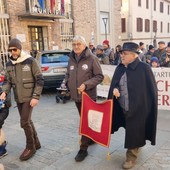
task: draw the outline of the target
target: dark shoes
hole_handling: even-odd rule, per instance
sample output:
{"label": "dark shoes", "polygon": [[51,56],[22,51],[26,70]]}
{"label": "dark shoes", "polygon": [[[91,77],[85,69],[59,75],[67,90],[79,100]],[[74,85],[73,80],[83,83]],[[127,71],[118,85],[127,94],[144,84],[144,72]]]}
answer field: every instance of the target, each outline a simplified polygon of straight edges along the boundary
{"label": "dark shoes", "polygon": [[41,148],[41,145],[38,139],[37,139],[35,143],[35,149],[37,150]]}
{"label": "dark shoes", "polygon": [[23,161],[27,160],[33,156],[35,154],[36,150],[37,149],[30,149],[26,148],[23,152],[20,157],[20,160]]}
{"label": "dark shoes", "polygon": [[8,154],[6,149],[5,148],[7,144],[7,142],[5,140],[4,142],[1,146],[0,144],[0,158],[1,158],[7,155]]}
{"label": "dark shoes", "polygon": [[85,158],[88,154],[87,150],[79,150],[79,151],[75,158],[75,161],[79,162],[84,160]]}
{"label": "dark shoes", "polygon": [[5,148],[3,152],[0,152],[0,159],[8,154],[6,149]]}

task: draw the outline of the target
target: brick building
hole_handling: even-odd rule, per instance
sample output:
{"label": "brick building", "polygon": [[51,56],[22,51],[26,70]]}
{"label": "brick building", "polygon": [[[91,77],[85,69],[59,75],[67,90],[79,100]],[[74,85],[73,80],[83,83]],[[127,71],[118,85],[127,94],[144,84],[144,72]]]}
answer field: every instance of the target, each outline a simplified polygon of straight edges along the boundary
{"label": "brick building", "polygon": [[[59,49],[63,49],[67,48],[71,49],[72,40],[73,36],[78,34],[82,35],[86,38],[87,42],[92,41],[96,44],[101,44],[104,39],[108,39],[112,47],[116,45],[121,42],[120,37],[120,24],[121,18],[120,14],[121,2],[118,0],[85,0],[81,1],[75,0],[19,0],[21,1],[13,0],[0,0],[0,23],[0,37],[1,45],[0,43],[1,55],[4,59],[8,54],[8,43],[11,38],[17,38],[21,40],[24,50],[29,51]],[[106,19],[104,24],[103,18]]]}

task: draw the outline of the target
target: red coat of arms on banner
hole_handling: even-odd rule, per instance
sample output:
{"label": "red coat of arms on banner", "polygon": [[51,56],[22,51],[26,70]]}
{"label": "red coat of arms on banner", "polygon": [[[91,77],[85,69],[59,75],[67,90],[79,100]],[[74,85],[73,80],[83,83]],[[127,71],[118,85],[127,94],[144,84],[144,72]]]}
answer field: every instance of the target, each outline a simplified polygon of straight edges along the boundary
{"label": "red coat of arms on banner", "polygon": [[112,118],[112,114],[113,102],[111,99],[103,102],[101,103],[97,103],[92,100],[87,94],[83,92],[82,95],[82,106],[81,110],[80,127],[80,134],[86,136],[90,138],[97,143],[103,146],[109,147],[111,134]]}

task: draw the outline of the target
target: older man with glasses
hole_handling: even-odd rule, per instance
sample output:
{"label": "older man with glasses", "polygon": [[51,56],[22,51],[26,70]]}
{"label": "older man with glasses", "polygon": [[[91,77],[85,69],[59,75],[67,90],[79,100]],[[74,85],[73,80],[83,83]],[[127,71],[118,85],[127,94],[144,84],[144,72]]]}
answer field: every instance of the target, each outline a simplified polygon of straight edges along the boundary
{"label": "older man with glasses", "polygon": [[109,99],[113,99],[114,103],[113,114],[112,133],[116,132],[120,127],[125,127],[125,148],[127,148],[126,156],[126,160],[123,165],[123,169],[130,169],[134,166],[139,152],[139,148],[144,146],[146,144],[146,140],[150,141],[152,145],[155,145],[156,132],[157,116],[157,87],[155,79],[152,71],[149,65],[145,63],[140,61],[138,55],[139,54],[138,49],[138,44],[131,42],[125,42],[121,51],[121,61],[123,62],[118,65],[114,73],[111,84],[108,97]]}
{"label": "older man with glasses", "polygon": [[[87,44],[83,36],[77,36],[73,38],[73,43],[72,45],[73,49],[70,55],[70,59],[68,63],[67,74],[65,80],[65,82],[70,91],[71,94],[71,98],[74,100],[80,116],[81,112],[81,107],[82,97],[81,92],[85,91],[94,101],[96,101],[97,93],[97,91],[96,86],[100,83],[101,83],[104,77],[102,72],[98,58],[95,56],[87,46]],[[92,140],[85,136],[81,136],[81,142],[80,149],[78,153],[75,158],[76,161],[83,161],[88,154],[87,150],[89,145],[94,143]]]}

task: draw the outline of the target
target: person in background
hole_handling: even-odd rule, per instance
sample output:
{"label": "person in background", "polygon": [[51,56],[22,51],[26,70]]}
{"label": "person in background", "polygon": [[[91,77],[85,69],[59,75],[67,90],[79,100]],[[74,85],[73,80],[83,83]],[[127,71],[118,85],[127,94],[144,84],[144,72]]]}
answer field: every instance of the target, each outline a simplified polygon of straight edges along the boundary
{"label": "person in background", "polygon": [[150,61],[150,63],[151,67],[156,68],[160,66],[159,61],[157,57],[153,56]]}
{"label": "person in background", "polygon": [[20,156],[20,160],[22,161],[27,160],[33,156],[35,154],[36,150],[41,148],[41,145],[39,140],[31,117],[32,117],[32,111],[34,107],[38,104],[41,93],[43,88],[44,80],[40,69],[35,59],[28,54],[23,51],[21,43],[18,39],[15,38],[10,41],[8,46],[8,50],[11,54],[10,59],[7,63],[6,66],[6,70],[5,79],[2,88],[2,93],[0,96],[0,100],[5,100],[11,89],[13,87],[15,101],[16,101],[20,117],[20,124],[21,126],[24,130],[26,138],[26,146],[24,150]]}
{"label": "person in background", "polygon": [[166,49],[166,53],[165,54],[161,56],[160,60],[159,60],[161,68],[162,67],[168,67],[169,69],[170,65],[170,43],[168,43],[168,45]]}
{"label": "person in background", "polygon": [[142,62],[144,60],[144,56],[147,52],[148,51],[144,48],[144,44],[145,43],[141,42],[139,44],[139,51],[138,49],[139,53],[139,57]]}
{"label": "person in background", "polygon": [[159,61],[161,57],[162,59],[162,56],[165,56],[166,52],[166,46],[164,41],[160,41],[159,43],[158,41],[158,49],[154,51],[153,56],[157,57],[158,59]]}
{"label": "person in background", "polygon": [[[104,78],[98,58],[93,54],[92,53],[87,46],[87,44],[84,37],[82,36],[75,36],[73,39],[73,43],[72,45],[73,49],[70,55],[70,59],[69,59],[65,81],[66,85],[70,91],[71,97],[74,100],[80,116],[81,114],[82,92],[84,91],[85,92],[90,96],[92,100],[96,101],[97,93],[97,85],[101,83],[102,82]],[[79,162],[84,160],[85,158],[88,154],[87,150],[89,145],[93,144],[94,142],[89,138],[85,136],[81,136],[81,142],[80,149],[77,154],[75,158],[75,161]]]}
{"label": "person in background", "polygon": [[109,63],[112,64],[113,64],[114,58],[114,52],[111,48],[109,44],[109,41],[108,40],[104,40],[103,43],[104,54],[106,57],[107,55],[109,59]]}
{"label": "person in background", "polygon": [[145,47],[145,44],[142,42],[140,42],[139,45],[139,50],[141,50],[144,55],[145,53],[146,55],[147,51]]}
{"label": "person in background", "polygon": [[96,48],[95,50],[94,43],[90,42],[89,43],[89,48],[94,55]]}
{"label": "person in background", "polygon": [[114,106],[113,109],[112,133],[116,132],[120,127],[125,127],[125,143],[124,147],[127,148],[126,156],[126,160],[123,164],[123,169],[130,169],[134,166],[139,153],[141,147],[145,145],[147,140],[151,141],[151,145],[155,145],[156,141],[157,111],[157,104],[158,98],[156,81],[150,66],[145,63],[140,61],[138,55],[138,44],[131,42],[127,42],[123,44],[121,52],[121,59],[122,63],[117,66],[113,76],[108,95],[108,99],[113,99]]}
{"label": "person in background", "polygon": [[[8,117],[9,113],[9,108],[11,105],[11,100],[10,93],[9,93],[5,101],[0,100],[0,142],[1,140],[0,145],[0,158],[1,158],[7,155],[8,154],[6,149],[7,141],[5,139],[3,129],[2,131],[2,127],[6,118]],[[1,61],[0,64],[0,70],[1,74],[4,74],[4,71],[3,66]],[[2,93],[2,89],[0,85],[0,93]],[[4,139],[2,139],[3,137]]]}
{"label": "person in background", "polygon": [[114,58],[113,65],[118,65],[121,61],[120,53],[121,47],[121,45],[117,45],[116,48],[116,50],[114,54]]}
{"label": "person in background", "polygon": [[107,65],[111,64],[109,62],[109,57],[104,55],[104,50],[102,45],[97,45],[96,50],[96,55],[98,58],[101,64],[109,64]]}
{"label": "person in background", "polygon": [[155,49],[154,50],[154,46],[153,45],[149,45],[149,47],[148,51],[144,56],[143,61],[146,63],[150,64],[150,61]]}

